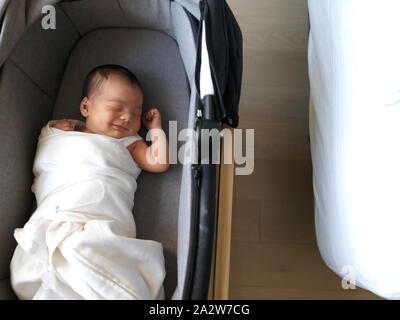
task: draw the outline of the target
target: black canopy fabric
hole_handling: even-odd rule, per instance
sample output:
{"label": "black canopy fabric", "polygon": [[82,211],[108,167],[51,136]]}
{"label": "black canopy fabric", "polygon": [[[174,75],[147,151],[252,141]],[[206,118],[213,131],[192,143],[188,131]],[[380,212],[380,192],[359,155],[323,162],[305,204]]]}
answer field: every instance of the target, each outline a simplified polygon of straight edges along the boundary
{"label": "black canopy fabric", "polygon": [[[206,27],[206,38],[210,64],[214,85],[216,97],[215,101],[216,105],[216,119],[232,127],[237,127],[239,122],[238,110],[241,90],[243,62],[243,55],[242,36],[240,28],[231,10],[225,1],[215,0],[205,0],[200,2],[201,10],[201,19],[204,19]],[[198,62],[199,60],[199,51],[198,53]]]}

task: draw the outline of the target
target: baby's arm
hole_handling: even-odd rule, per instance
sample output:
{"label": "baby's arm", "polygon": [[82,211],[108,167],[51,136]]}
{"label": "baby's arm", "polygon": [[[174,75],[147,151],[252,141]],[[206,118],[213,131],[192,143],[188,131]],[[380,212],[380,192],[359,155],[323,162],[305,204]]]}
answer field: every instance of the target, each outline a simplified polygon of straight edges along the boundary
{"label": "baby's arm", "polygon": [[144,140],[139,140],[128,146],[128,149],[135,161],[141,169],[152,172],[165,172],[169,166],[169,145],[165,133],[162,129],[161,124],[161,117],[157,109],[151,109],[143,118],[143,122],[148,130],[149,128],[152,144],[149,148]]}

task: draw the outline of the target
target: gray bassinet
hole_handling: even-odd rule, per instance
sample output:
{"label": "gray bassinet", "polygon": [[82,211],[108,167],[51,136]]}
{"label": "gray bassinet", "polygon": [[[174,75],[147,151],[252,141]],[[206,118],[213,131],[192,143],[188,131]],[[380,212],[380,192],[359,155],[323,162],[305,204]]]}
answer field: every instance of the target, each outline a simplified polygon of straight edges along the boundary
{"label": "gray bassinet", "polygon": [[[195,128],[204,122],[209,126],[219,128],[223,122],[233,126],[237,126],[237,105],[240,91],[241,71],[241,41],[240,32],[229,9],[223,0],[217,6],[231,26],[217,29],[225,32],[235,26],[239,43],[235,59],[230,62],[237,65],[235,93],[230,95],[225,88],[229,82],[216,86],[218,75],[226,72],[224,68],[215,72],[211,58],[212,76],[218,99],[213,102],[220,112],[213,112],[213,104],[206,104],[199,97],[198,82],[200,21],[210,23],[214,17],[206,18],[207,7],[210,13],[212,5],[196,0],[169,1],[165,0],[84,0],[73,1],[40,0],[0,0],[0,118],[1,145],[0,164],[0,237],[0,298],[14,298],[9,282],[9,264],[16,243],[13,237],[13,229],[22,227],[36,207],[35,198],[30,190],[33,180],[32,167],[39,130],[50,120],[65,118],[84,120],[79,113],[80,94],[85,75],[95,66],[109,63],[122,65],[133,71],[141,81],[144,91],[144,110],[157,106],[162,115],[164,129],[169,136],[169,120],[177,121],[178,134],[183,128]],[[164,285],[167,299],[195,299],[207,297],[211,266],[217,194],[216,177],[218,169],[215,165],[194,165],[177,163],[161,174],[141,173],[135,198],[134,215],[137,227],[138,238],[153,239],[163,244],[167,273]],[[56,29],[42,29],[42,6],[53,4],[56,11]],[[237,104],[224,109],[223,103],[233,95]],[[212,116],[202,117],[198,110]],[[196,145],[186,144],[188,151]],[[145,138],[145,131],[141,129],[140,134]],[[178,148],[185,142],[178,142]]]}

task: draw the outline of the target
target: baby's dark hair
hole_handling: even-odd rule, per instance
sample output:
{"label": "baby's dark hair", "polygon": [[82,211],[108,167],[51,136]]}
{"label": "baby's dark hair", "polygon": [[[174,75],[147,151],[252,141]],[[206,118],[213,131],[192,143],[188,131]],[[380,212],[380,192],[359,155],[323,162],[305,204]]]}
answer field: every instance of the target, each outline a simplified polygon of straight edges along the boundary
{"label": "baby's dark hair", "polygon": [[87,97],[92,93],[99,88],[105,79],[108,79],[108,75],[115,74],[123,76],[130,81],[133,85],[137,85],[142,91],[142,87],[136,76],[129,70],[119,65],[111,64],[101,65],[96,67],[90,71],[86,77],[83,87],[81,99]]}

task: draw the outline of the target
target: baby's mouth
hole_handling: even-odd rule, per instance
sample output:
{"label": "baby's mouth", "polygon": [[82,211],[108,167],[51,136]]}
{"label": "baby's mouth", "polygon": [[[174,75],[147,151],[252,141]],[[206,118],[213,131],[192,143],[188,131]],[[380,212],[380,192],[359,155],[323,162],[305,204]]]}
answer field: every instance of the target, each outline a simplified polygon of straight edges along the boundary
{"label": "baby's mouth", "polygon": [[114,124],[112,124],[115,128],[121,131],[128,131],[128,129],[120,125]]}

